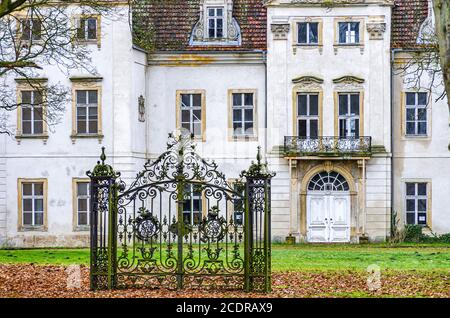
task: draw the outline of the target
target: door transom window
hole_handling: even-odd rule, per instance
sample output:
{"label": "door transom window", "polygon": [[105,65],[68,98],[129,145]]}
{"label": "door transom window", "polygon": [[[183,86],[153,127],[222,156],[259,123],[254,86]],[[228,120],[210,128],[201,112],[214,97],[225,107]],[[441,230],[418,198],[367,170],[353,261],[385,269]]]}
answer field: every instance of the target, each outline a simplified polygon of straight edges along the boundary
{"label": "door transom window", "polygon": [[338,173],[333,171],[334,172],[322,172],[314,176],[311,180],[308,187],[308,191],[324,191],[328,192],[341,191],[349,191],[349,186],[347,181],[342,175]]}

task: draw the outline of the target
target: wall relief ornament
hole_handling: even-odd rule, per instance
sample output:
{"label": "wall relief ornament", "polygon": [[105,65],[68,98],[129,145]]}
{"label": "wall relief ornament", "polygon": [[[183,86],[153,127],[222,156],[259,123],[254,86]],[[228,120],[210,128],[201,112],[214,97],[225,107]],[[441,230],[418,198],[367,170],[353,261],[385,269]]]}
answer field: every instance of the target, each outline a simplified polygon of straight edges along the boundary
{"label": "wall relief ornament", "polygon": [[347,75],[348,76],[344,76],[334,79],[332,83],[336,84],[335,89],[340,90],[359,90],[363,88],[363,84],[365,83],[365,80],[361,78],[355,76]]}
{"label": "wall relief ornament", "polygon": [[145,122],[145,99],[143,95],[140,95],[138,99],[138,120],[141,122]]}
{"label": "wall relief ornament", "polygon": [[383,40],[385,31],[386,31],[386,23],[382,22],[384,23],[367,23],[367,32],[368,30],[370,36],[370,40]]}
{"label": "wall relief ornament", "polygon": [[313,76],[303,76],[295,78],[291,81],[295,84],[296,84],[294,87],[294,91],[299,92],[304,91],[302,92],[309,91],[317,91],[322,90],[322,85],[324,81],[323,79]]}
{"label": "wall relief ornament", "polygon": [[290,24],[282,24],[276,23],[278,24],[271,24],[271,30],[274,36],[274,40],[287,40],[287,36],[290,30]]}

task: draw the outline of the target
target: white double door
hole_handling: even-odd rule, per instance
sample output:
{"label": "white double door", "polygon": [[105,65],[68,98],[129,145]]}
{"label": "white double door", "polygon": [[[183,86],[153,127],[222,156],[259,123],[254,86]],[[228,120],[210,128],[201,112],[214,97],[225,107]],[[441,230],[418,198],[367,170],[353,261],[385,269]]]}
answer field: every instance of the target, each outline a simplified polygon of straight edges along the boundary
{"label": "white double door", "polygon": [[350,194],[347,192],[331,192],[313,191],[307,194],[307,224],[308,228],[307,235],[308,242],[325,243],[329,243],[350,242]]}

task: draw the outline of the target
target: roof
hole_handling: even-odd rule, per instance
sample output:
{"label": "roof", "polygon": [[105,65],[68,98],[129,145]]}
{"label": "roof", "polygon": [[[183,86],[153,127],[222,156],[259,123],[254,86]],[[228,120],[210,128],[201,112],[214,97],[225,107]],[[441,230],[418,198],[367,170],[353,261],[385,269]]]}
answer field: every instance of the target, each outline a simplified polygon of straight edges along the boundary
{"label": "roof", "polygon": [[[197,22],[200,16],[200,0],[172,0],[168,1],[160,0],[138,0],[139,6],[133,6],[134,27],[139,26],[140,36],[135,37],[135,44],[145,49],[152,51],[257,51],[267,50],[267,15],[263,0],[233,0],[233,15],[241,28],[242,44],[238,46],[196,46],[189,45],[189,41],[193,27]],[[428,16],[428,0],[395,0],[392,15],[392,48],[414,49],[421,47],[417,43],[417,39],[421,25]]]}
{"label": "roof", "polygon": [[141,36],[141,41],[137,39],[136,44],[147,49],[149,45],[143,45],[142,41],[146,42],[150,42],[150,36],[152,41],[151,48],[154,51],[245,51],[266,50],[266,31],[267,33],[266,11],[262,0],[233,0],[233,15],[240,27],[241,31],[242,42],[240,46],[193,46],[189,45],[189,41],[193,27],[199,19],[200,15],[200,0],[181,0],[159,1],[150,1],[141,1],[139,7],[133,7],[134,25],[139,25],[139,29],[143,30],[146,35]]}
{"label": "roof", "polygon": [[413,49],[418,48],[417,39],[421,25],[428,16],[428,0],[395,0],[392,15],[392,48]]}

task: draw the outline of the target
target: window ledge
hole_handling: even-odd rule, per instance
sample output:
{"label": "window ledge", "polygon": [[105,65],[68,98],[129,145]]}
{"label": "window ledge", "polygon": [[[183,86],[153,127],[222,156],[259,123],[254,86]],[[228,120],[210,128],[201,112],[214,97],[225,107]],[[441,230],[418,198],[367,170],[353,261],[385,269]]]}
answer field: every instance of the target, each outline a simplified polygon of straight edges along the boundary
{"label": "window ledge", "polygon": [[18,230],[20,232],[47,232],[48,230],[46,226],[20,226]]}
{"label": "window ledge", "polygon": [[336,43],[334,44],[334,48],[335,56],[338,52],[339,47],[340,48],[344,49],[359,48],[360,50],[361,56],[364,52],[364,44],[362,43],[348,43],[350,44],[342,43]]}
{"label": "window ledge", "polygon": [[76,140],[79,139],[98,139],[99,143],[101,143],[104,137],[104,135],[102,134],[73,134],[69,137],[72,139],[72,143],[75,144]]}
{"label": "window ledge", "polygon": [[86,225],[88,226],[77,226],[74,228],[74,232],[89,232],[90,230],[90,226]]}
{"label": "window ledge", "polygon": [[431,139],[431,136],[427,135],[404,135],[404,140],[410,140],[423,141],[427,141]]}
{"label": "window ledge", "polygon": [[303,49],[307,50],[318,49],[320,54],[322,54],[323,50],[323,44],[314,44],[300,43],[296,43],[294,44],[293,45],[293,52],[295,56],[296,54],[298,49]]}
{"label": "window ledge", "polygon": [[16,134],[15,138],[16,138],[18,144],[20,144],[22,139],[33,139],[42,140],[44,144],[46,144],[49,137],[49,135],[47,134],[29,134],[31,135],[25,134]]}
{"label": "window ledge", "polygon": [[253,142],[258,141],[258,137],[256,136],[232,136],[228,139],[232,142]]}

